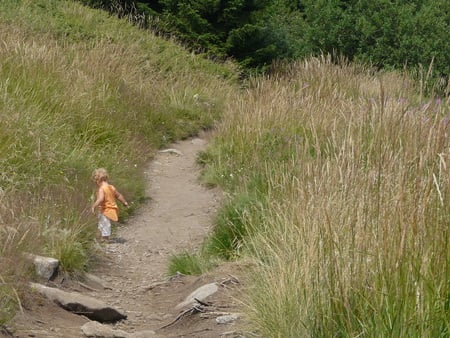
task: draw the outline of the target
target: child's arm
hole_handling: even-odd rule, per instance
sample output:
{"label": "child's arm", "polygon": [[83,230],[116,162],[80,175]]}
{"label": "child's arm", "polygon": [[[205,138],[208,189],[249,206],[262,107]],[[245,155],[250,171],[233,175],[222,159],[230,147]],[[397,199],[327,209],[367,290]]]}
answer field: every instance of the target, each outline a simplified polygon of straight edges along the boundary
{"label": "child's arm", "polygon": [[99,206],[104,200],[104,193],[103,189],[99,188],[97,192],[97,198],[93,205],[92,205],[91,209],[92,213],[95,213],[95,208]]}
{"label": "child's arm", "polygon": [[116,190],[115,195],[116,199],[118,199],[121,203],[127,207],[128,207],[128,203],[125,199],[121,193]]}

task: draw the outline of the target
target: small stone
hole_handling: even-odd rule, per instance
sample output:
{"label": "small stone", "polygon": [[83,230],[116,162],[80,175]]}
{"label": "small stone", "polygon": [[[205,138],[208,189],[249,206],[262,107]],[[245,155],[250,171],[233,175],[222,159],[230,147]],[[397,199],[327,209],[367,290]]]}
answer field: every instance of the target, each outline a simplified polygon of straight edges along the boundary
{"label": "small stone", "polygon": [[229,314],[231,315],[226,315],[220,316],[216,318],[216,323],[221,324],[227,324],[232,322],[235,321],[240,318],[240,315],[238,314]]}
{"label": "small stone", "polygon": [[27,257],[32,260],[35,267],[36,274],[40,277],[44,278],[48,280],[55,276],[57,272],[59,265],[59,260],[49,257],[45,257],[37,255],[32,254],[28,254]]}
{"label": "small stone", "polygon": [[101,337],[104,338],[130,338],[131,334],[128,333],[121,330],[116,330],[106,325],[103,325],[94,321],[92,321],[85,324],[81,327],[82,332],[86,337],[93,338]]}

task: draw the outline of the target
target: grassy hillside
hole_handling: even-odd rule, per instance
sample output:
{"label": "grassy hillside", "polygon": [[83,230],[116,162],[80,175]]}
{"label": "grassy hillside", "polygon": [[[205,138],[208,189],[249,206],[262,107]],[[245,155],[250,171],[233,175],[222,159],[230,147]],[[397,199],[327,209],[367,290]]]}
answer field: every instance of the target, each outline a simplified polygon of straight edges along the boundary
{"label": "grassy hillside", "polygon": [[[90,179],[91,171],[100,166],[109,169],[113,182],[121,187],[122,193],[136,205],[144,198],[143,183],[143,167],[157,149],[173,141],[196,133],[199,129],[211,127],[222,110],[236,73],[231,67],[215,64],[188,53],[174,43],[157,38],[149,32],[138,30],[126,21],[110,17],[104,12],[88,9],[73,1],[41,0],[7,0],[0,3],[0,249],[0,324],[19,306],[20,280],[29,278],[27,263],[21,259],[23,250],[53,256],[61,260],[64,271],[74,272],[86,269],[89,265],[91,241],[94,237],[96,220],[88,211],[94,187]],[[126,218],[126,211],[122,209],[121,216]]]}
{"label": "grassy hillside", "polygon": [[229,103],[213,146],[202,158],[210,165],[205,177],[230,191],[231,199],[211,241],[215,243],[215,251],[224,257],[247,256],[255,265],[250,272],[255,281],[247,303],[263,337],[443,337],[449,334],[450,173],[449,98],[420,97],[420,88],[404,74],[374,72],[366,67],[350,64],[335,65],[324,57],[289,65],[271,78],[254,80],[239,99]]}

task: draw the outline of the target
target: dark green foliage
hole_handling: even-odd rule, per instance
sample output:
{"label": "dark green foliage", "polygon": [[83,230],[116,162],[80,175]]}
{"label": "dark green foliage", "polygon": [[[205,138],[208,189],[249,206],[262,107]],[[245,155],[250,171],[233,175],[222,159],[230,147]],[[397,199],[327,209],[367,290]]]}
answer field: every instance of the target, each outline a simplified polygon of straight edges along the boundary
{"label": "dark green foliage", "polygon": [[262,23],[261,19],[265,9],[272,1],[235,0],[231,1],[210,0],[192,1],[188,0],[180,1],[171,0],[149,1],[141,1],[83,0],[84,3],[111,10],[121,6],[122,10],[131,12],[137,9],[153,17],[157,17],[157,20],[152,20],[152,25],[158,32],[168,35],[174,35],[192,49],[198,51],[206,52],[211,55],[222,58],[231,56],[249,67],[257,67],[270,64],[271,60],[279,56],[277,48],[284,43],[284,39],[279,39],[269,26],[270,23]]}
{"label": "dark green foliage", "polygon": [[[285,41],[281,40],[277,41],[271,30],[266,27],[248,24],[232,31],[231,31],[227,39],[228,53],[238,59],[243,66],[249,68],[256,68],[270,64],[272,60],[276,59],[279,54],[279,49],[277,44],[281,44]],[[285,46],[279,46],[283,48]]]}
{"label": "dark green foliage", "polygon": [[232,57],[247,69],[266,69],[274,60],[303,58],[311,55],[330,54],[336,57],[343,56],[350,60],[360,60],[381,68],[402,68],[406,66],[411,69],[426,68],[432,64],[435,78],[446,77],[450,72],[450,45],[447,40],[447,33],[450,29],[450,3],[445,0],[414,0],[408,1],[374,0],[267,0],[263,1],[243,0],[222,1],[218,0],[161,0],[157,1],[107,0],[83,0],[84,3],[109,8],[116,8],[120,6],[129,12],[138,10],[157,20],[150,20],[160,33],[174,35],[194,50],[205,52],[216,57]]}
{"label": "dark green foliage", "polygon": [[417,68],[420,64],[427,68],[432,62],[436,75],[448,75],[450,70],[450,63],[448,57],[450,49],[445,32],[449,31],[450,15],[450,6],[448,2],[442,1],[402,1],[378,0],[344,1],[340,0],[328,1],[309,1],[305,2],[305,19],[307,23],[308,31],[306,42],[311,47],[315,54],[321,52],[344,56],[350,59],[357,59],[368,62],[380,68],[401,68],[405,65],[409,68]]}
{"label": "dark green foliage", "polygon": [[321,0],[317,1],[305,1],[305,7],[304,16],[306,24],[305,36],[306,44],[310,46],[311,51],[315,54],[327,53],[334,54],[338,53],[348,56],[354,55],[357,48],[356,44],[358,38],[354,29],[354,25],[352,21],[352,13],[351,9],[345,9],[341,7],[342,1],[336,0],[330,1]]}
{"label": "dark green foliage", "polygon": [[391,1],[378,1],[374,3],[370,1],[359,1],[355,7],[355,28],[359,36],[359,44],[356,56],[372,62],[381,67],[388,66],[395,67],[406,63],[413,66],[420,64],[427,66],[434,60],[435,69],[442,74],[449,74],[450,66],[448,56],[450,52],[450,48],[444,32],[448,32],[450,15],[448,2],[440,1],[418,1],[391,3]]}

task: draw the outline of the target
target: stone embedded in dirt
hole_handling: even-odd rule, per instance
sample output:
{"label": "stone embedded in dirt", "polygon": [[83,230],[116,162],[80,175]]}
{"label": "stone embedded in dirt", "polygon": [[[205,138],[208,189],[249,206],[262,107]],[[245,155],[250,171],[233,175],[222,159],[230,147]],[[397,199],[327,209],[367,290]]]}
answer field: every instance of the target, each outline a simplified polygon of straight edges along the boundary
{"label": "stone embedded in dirt", "polygon": [[49,280],[56,275],[59,265],[59,260],[49,257],[45,257],[28,253],[30,254],[26,254],[27,258],[31,260],[35,267],[36,274],[40,277]]}
{"label": "stone embedded in dirt", "polygon": [[88,317],[89,319],[98,321],[103,323],[108,322],[115,322],[127,318],[127,316],[114,307],[109,306],[98,300],[88,296],[79,293],[62,291],[62,290],[45,286],[37,283],[31,283],[31,287],[38,292],[68,311]]}
{"label": "stone embedded in dirt", "polygon": [[236,313],[232,313],[232,314],[220,316],[215,319],[216,323],[221,324],[227,324],[235,321],[240,318],[240,314]]}
{"label": "stone embedded in dirt", "polygon": [[202,301],[213,294],[218,291],[218,287],[217,283],[211,283],[204,285],[199,288],[190,294],[183,302],[179,304],[174,308],[179,309],[189,306],[190,306],[196,303],[196,300]]}
{"label": "stone embedded in dirt", "polygon": [[171,153],[175,154],[179,156],[180,156],[184,155],[178,150],[173,148],[169,148],[169,149],[160,150],[159,153]]}
{"label": "stone embedded in dirt", "polygon": [[200,138],[195,138],[191,140],[191,143],[195,145],[205,145],[206,143],[206,141]]}
{"label": "stone embedded in dirt", "polygon": [[93,321],[85,323],[81,328],[82,333],[87,337],[92,338],[131,338],[130,334],[121,330],[115,330],[106,325]]}
{"label": "stone embedded in dirt", "polygon": [[109,287],[105,281],[98,277],[94,275],[89,273],[85,273],[84,276],[85,280],[89,282],[90,283],[94,284],[95,287],[105,289],[111,289],[111,287]]}
{"label": "stone embedded in dirt", "polygon": [[142,331],[131,333],[126,332],[122,330],[114,329],[107,325],[103,324],[93,321],[88,322],[81,327],[81,330],[84,336],[91,338],[145,338],[156,337],[156,333],[150,330]]}

